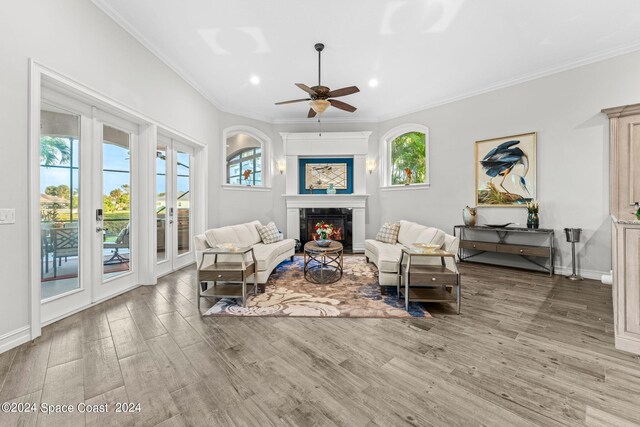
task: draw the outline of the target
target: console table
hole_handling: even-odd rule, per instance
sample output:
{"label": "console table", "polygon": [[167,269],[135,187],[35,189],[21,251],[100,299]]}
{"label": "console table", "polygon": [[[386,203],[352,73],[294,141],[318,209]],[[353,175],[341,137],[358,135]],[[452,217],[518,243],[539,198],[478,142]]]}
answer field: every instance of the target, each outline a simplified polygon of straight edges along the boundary
{"label": "console table", "polygon": [[[488,252],[509,255],[516,255],[536,266],[534,270],[548,272],[550,276],[554,274],[554,229],[533,229],[517,227],[500,227],[455,225],[454,230],[454,235],[460,238],[459,254],[460,261],[466,261],[481,254]],[[508,242],[510,235],[517,235],[529,240],[534,237],[543,238],[545,243],[541,244],[523,244]],[[542,263],[538,258],[546,258]]]}

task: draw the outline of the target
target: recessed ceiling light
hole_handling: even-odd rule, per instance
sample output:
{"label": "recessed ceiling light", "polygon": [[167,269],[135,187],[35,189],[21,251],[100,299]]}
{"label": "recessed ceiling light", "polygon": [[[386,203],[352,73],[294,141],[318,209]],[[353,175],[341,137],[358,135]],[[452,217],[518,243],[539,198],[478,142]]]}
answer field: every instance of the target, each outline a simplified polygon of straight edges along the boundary
{"label": "recessed ceiling light", "polygon": [[374,78],[373,78],[369,80],[369,86],[372,87],[377,87],[378,85],[378,80]]}
{"label": "recessed ceiling light", "polygon": [[250,83],[254,85],[258,85],[260,82],[260,78],[256,75],[252,75],[250,78]]}

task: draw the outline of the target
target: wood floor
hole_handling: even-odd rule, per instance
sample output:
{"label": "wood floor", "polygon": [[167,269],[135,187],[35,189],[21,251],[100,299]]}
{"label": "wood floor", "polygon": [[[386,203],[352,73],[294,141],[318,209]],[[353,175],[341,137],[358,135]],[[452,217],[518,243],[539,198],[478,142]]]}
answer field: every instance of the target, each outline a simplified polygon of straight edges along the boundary
{"label": "wood floor", "polygon": [[[351,426],[442,425],[640,425],[640,358],[613,349],[611,288],[593,281],[576,282],[515,270],[462,263],[463,283],[462,315],[457,316],[449,306],[428,305],[433,320],[408,319],[201,318],[195,310],[194,271],[191,267],[163,278],[156,287],[142,287],[43,329],[43,335],[38,340],[0,355],[0,401],[58,404],[110,404],[108,414],[0,414],[0,426],[27,425],[77,426],[88,425],[194,426],[331,425]],[[114,413],[116,402],[140,403],[140,413]]]}

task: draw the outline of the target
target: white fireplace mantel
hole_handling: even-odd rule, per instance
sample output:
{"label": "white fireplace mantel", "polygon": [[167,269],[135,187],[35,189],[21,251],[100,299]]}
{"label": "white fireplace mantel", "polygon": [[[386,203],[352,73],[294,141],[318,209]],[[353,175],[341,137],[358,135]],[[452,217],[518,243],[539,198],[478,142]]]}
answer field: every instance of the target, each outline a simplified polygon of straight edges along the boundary
{"label": "white fireplace mantel", "polygon": [[[368,145],[371,132],[325,132],[320,135],[316,132],[302,133],[281,133],[286,161],[286,193],[282,195],[286,202],[287,214],[287,237],[300,239],[300,209],[309,208],[346,208],[352,210],[352,246],[354,252],[364,252],[366,205],[369,195],[366,190],[366,157],[368,153]],[[299,161],[301,157],[310,157],[331,158],[348,157],[353,158],[353,194],[299,194]]]}
{"label": "white fireplace mantel", "polygon": [[325,194],[299,194],[291,195],[283,194],[283,197],[286,199],[288,208],[366,208],[366,201],[369,196],[368,194],[337,194],[333,195]]}

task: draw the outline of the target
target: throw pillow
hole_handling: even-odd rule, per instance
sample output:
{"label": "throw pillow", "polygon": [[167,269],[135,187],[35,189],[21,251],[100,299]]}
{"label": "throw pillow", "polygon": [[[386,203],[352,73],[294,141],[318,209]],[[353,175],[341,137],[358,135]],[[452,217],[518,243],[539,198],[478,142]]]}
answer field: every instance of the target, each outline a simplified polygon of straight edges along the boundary
{"label": "throw pillow", "polygon": [[276,226],[274,222],[270,222],[269,224],[265,225],[255,225],[261,238],[263,243],[268,244],[274,243],[283,240],[283,235],[279,231]]}
{"label": "throw pillow", "polygon": [[400,228],[400,223],[385,223],[378,232],[376,236],[376,240],[387,243],[395,244],[397,241]]}

